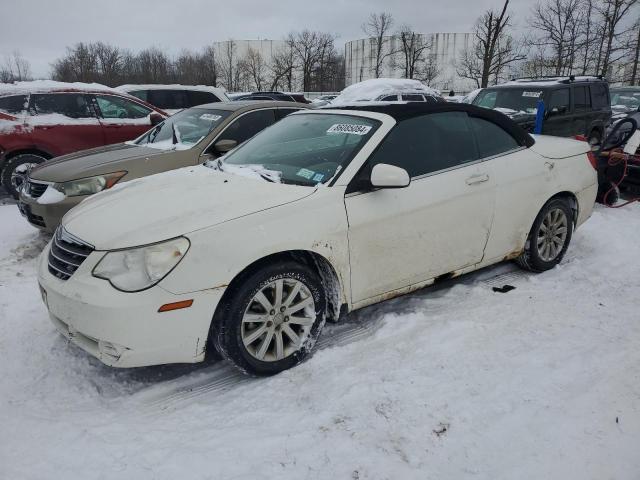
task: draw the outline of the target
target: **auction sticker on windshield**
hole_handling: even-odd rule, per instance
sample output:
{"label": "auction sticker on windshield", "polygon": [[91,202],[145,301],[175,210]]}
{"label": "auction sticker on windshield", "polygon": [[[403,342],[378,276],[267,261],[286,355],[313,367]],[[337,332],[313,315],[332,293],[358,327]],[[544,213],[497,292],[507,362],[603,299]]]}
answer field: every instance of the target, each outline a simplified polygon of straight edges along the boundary
{"label": "auction sticker on windshield", "polygon": [[370,126],[354,124],[333,124],[327,131],[328,134],[340,134],[342,133],[358,135],[366,135],[370,131],[372,127]]}
{"label": "auction sticker on windshield", "polygon": [[522,96],[523,97],[529,97],[538,98],[541,96],[542,92],[540,91],[523,91]]}
{"label": "auction sticker on windshield", "polygon": [[206,113],[201,115],[200,116],[199,118],[203,120],[208,120],[214,122],[215,122],[221,119],[222,117],[219,115],[218,115]]}

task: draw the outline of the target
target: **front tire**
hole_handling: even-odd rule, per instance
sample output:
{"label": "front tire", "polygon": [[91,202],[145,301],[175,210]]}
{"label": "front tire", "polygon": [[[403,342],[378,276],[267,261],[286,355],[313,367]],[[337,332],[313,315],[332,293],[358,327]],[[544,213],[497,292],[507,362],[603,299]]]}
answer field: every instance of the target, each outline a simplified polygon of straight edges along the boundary
{"label": "front tire", "polygon": [[5,189],[13,198],[17,199],[19,189],[24,182],[29,169],[46,161],[45,157],[35,154],[19,154],[7,160],[2,171],[2,184]]}
{"label": "front tire", "polygon": [[210,338],[215,348],[221,355],[243,371],[257,375],[272,375],[297,365],[310,354],[325,323],[327,307],[326,297],[320,278],[311,268],[291,261],[285,261],[256,271],[240,281],[230,293],[229,299],[220,305],[213,320]]}
{"label": "front tire", "polygon": [[571,240],[573,229],[573,211],[567,200],[558,198],[547,202],[536,218],[527,239],[523,253],[516,259],[516,263],[523,268],[535,272],[542,272],[553,268],[562,260]]}

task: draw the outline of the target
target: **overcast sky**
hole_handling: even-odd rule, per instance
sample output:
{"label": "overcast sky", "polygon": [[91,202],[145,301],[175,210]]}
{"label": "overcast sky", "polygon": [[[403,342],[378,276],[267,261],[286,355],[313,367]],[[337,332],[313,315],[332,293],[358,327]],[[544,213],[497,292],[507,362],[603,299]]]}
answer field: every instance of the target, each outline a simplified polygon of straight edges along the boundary
{"label": "overcast sky", "polygon": [[[51,63],[65,52],[65,47],[81,41],[103,41],[135,51],[154,45],[173,55],[184,48],[196,50],[211,42],[229,39],[281,39],[288,31],[306,29],[326,31],[338,35],[337,48],[342,50],[345,41],[363,37],[361,26],[371,12],[388,11],[394,15],[396,26],[407,22],[417,31],[424,33],[470,31],[476,18],[488,7],[502,7],[502,0],[274,0],[268,2],[261,0],[127,0],[0,0],[3,21],[0,30],[0,60],[16,49],[31,63],[32,74],[37,77],[48,77]],[[511,0],[510,7],[515,23],[522,28],[533,0]]]}

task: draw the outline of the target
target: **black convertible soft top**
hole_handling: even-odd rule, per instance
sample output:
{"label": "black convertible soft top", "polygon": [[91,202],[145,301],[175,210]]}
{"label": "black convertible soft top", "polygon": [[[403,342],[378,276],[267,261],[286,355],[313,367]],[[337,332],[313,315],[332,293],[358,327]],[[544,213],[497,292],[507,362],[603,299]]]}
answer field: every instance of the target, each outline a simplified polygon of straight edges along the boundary
{"label": "black convertible soft top", "polygon": [[417,116],[430,113],[453,112],[466,112],[469,116],[482,118],[492,122],[498,125],[512,135],[520,146],[531,147],[536,141],[521,127],[505,115],[497,111],[469,104],[457,103],[440,103],[418,102],[411,102],[407,103],[365,103],[361,105],[353,104],[342,106],[335,106],[327,105],[321,109],[354,110],[376,112],[389,115],[397,121],[400,121]]}

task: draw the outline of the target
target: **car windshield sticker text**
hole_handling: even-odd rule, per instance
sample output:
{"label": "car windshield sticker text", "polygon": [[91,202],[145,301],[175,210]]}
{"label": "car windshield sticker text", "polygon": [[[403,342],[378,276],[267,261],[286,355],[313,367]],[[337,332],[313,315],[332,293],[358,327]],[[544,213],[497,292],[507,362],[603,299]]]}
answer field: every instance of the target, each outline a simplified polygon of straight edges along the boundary
{"label": "car windshield sticker text", "polygon": [[297,173],[298,176],[305,178],[310,180],[314,175],[316,173],[312,171],[304,168],[301,168]]}
{"label": "car windshield sticker text", "polygon": [[318,173],[313,176],[313,181],[317,182],[321,182],[325,175],[323,174]]}
{"label": "car windshield sticker text", "polygon": [[219,115],[218,115],[206,113],[199,116],[201,117],[198,117],[202,120],[208,120],[212,122],[215,122],[221,119],[222,117]]}
{"label": "car windshield sticker text", "polygon": [[371,126],[352,124],[335,124],[327,130],[327,134],[339,134],[344,133],[348,134],[361,135],[359,136],[365,135],[371,130]]}
{"label": "car windshield sticker text", "polygon": [[541,96],[542,92],[540,91],[523,91],[522,96],[523,97],[529,97],[538,98]]}

